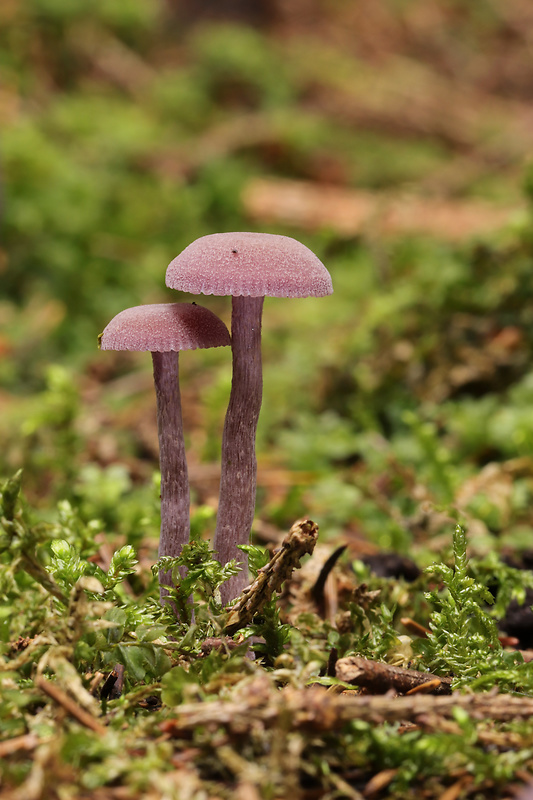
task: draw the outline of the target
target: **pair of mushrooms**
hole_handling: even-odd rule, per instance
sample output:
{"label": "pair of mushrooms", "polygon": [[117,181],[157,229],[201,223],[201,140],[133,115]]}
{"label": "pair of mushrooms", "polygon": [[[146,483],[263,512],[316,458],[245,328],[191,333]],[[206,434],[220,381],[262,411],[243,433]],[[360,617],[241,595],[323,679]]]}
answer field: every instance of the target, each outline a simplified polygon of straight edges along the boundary
{"label": "pair of mushrooms", "polygon": [[[231,345],[233,370],[231,392],[223,430],[219,506],[213,547],[222,565],[234,558],[243,563],[243,570],[220,587],[223,604],[237,597],[248,584],[247,560],[237,545],[248,544],[255,510],[256,474],[255,438],[262,396],[261,325],[264,296],[289,297],[324,296],[332,293],[331,277],[321,261],[304,245],[287,236],[255,233],[222,233],[205,236],[195,241],[171,262],[166,272],[166,283],[170,288],[195,294],[232,295],[231,340],[226,326],[215,314],[199,305],[186,303],[146,305],[128,309],[118,314],[101,333],[100,346],[102,350],[149,350],[152,354],[156,395],[161,477],[161,526],[159,556],[178,556],[189,539],[189,488],[180,401],[178,355],[181,350]],[[159,574],[163,588],[171,585],[171,574]],[[167,593],[162,587],[162,601]]]}

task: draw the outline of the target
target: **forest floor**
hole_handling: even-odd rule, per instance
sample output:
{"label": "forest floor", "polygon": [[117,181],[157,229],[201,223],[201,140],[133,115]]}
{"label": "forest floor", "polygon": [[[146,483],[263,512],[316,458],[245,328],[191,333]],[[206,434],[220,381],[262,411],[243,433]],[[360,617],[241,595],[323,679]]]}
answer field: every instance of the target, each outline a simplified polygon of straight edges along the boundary
{"label": "forest floor", "polygon": [[[533,767],[533,544],[533,238],[532,234],[533,10],[528,0],[370,3],[266,0],[252,4],[139,0],[72,4],[47,0],[9,0],[0,7],[0,167],[2,179],[0,262],[0,794],[2,800],[151,798],[264,800],[332,798],[419,799],[514,798],[530,780]],[[158,438],[150,360],[146,353],[100,353],[96,337],[114,315],[130,305],[192,299],[164,288],[168,261],[199,235],[232,230],[260,230],[294,236],[315,251],[332,275],[334,294],[326,298],[266,299],[263,324],[264,396],[257,441],[258,489],[250,558],[252,588],[229,610],[221,607],[218,588],[229,575],[209,551],[217,511],[221,431],[232,377],[228,347],[180,355],[180,374],[191,493],[191,543],[175,567],[187,566],[189,579],[176,582],[178,615],[160,605],[155,566],[159,532]],[[230,323],[229,298],[203,296],[197,300]]]}

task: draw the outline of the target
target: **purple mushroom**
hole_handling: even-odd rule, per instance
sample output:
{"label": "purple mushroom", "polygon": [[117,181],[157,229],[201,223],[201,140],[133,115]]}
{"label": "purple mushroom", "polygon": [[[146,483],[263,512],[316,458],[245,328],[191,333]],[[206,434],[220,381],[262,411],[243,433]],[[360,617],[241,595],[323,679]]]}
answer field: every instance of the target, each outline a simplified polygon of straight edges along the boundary
{"label": "purple mushroom", "polygon": [[[100,349],[107,350],[151,351],[156,395],[161,478],[161,524],[159,556],[177,557],[190,537],[190,507],[188,473],[185,452],[179,383],[179,351],[230,345],[230,336],[225,324],[211,311],[193,303],[173,303],[137,306],[122,311],[111,320],[100,337]],[[172,586],[171,573],[160,572],[160,583],[164,586]],[[161,588],[161,602],[169,592]]]}
{"label": "purple mushroom", "polygon": [[248,543],[255,511],[256,473],[255,438],[262,397],[261,328],[264,296],[289,297],[324,296],[333,293],[331,278],[321,261],[305,246],[292,238],[280,235],[238,232],[214,234],[197,239],[170,263],[166,275],[166,283],[171,288],[196,294],[232,295],[232,339],[233,369],[232,386],[223,434],[220,495],[214,547],[222,564],[234,558],[244,563],[245,569],[222,585],[222,601],[226,603],[238,596],[248,583],[247,560],[237,546]]}

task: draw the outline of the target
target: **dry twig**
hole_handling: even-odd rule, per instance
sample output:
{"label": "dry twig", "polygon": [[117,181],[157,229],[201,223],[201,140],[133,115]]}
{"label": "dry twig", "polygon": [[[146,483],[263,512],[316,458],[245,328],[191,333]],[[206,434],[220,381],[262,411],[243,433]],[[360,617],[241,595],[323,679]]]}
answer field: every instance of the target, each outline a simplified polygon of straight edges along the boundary
{"label": "dry twig", "polygon": [[53,683],[40,676],[36,681],[36,686],[47,695],[55,702],[67,711],[67,713],[73,717],[84,726],[103,736],[107,731],[106,727],[69,697],[65,692]]}
{"label": "dry twig", "polygon": [[376,693],[384,693],[391,689],[404,693],[411,692],[415,690],[435,694],[451,694],[451,678],[441,677],[425,672],[393,666],[386,663],[372,660],[356,656],[340,658],[336,663],[336,677],[345,682],[370,689]]}
{"label": "dry twig", "polygon": [[438,727],[443,720],[452,717],[455,709],[462,708],[474,719],[491,719],[495,721],[509,721],[513,719],[526,719],[533,715],[533,698],[492,693],[470,694],[455,693],[445,696],[420,694],[392,697],[381,695],[332,694],[321,688],[298,689],[286,688],[282,691],[256,692],[254,687],[244,699],[182,705],[174,719],[167,720],[162,726],[165,732],[173,736],[187,735],[199,727],[221,727],[245,735],[261,725],[267,728],[289,724],[292,730],[333,731],[356,719],[374,724],[402,721],[423,721],[425,729],[429,726]]}
{"label": "dry twig", "polygon": [[39,745],[39,737],[34,733],[29,733],[0,742],[0,758],[6,758],[21,751],[28,751],[33,750]]}
{"label": "dry twig", "polygon": [[326,582],[331,572],[339,558],[346,549],[347,545],[341,545],[334,550],[322,567],[317,579],[311,589],[310,594],[317,607],[319,613],[324,617],[326,613],[326,603],[325,590]]}
{"label": "dry twig", "polygon": [[312,554],[318,535],[318,526],[310,520],[305,519],[296,522],[291,528],[281,547],[274,555],[269,563],[261,569],[252,584],[245,590],[230,611],[224,631],[228,635],[232,635],[251,622],[253,618],[271,598],[274,593],[280,590],[282,585],[300,565],[300,559],[306,554]]}

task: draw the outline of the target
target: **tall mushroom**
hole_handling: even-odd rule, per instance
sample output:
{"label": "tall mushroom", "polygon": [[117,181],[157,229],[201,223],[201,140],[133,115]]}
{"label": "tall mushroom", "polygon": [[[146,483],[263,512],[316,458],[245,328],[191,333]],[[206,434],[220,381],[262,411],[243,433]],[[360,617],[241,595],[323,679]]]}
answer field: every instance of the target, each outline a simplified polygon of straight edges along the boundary
{"label": "tall mushroom", "polygon": [[221,587],[222,600],[226,603],[238,596],[247,584],[247,560],[237,546],[248,543],[255,511],[256,473],[255,438],[262,397],[261,328],[264,296],[289,297],[324,296],[333,292],[330,275],[320,260],[304,245],[289,237],[271,234],[240,232],[207,235],[193,242],[171,262],[165,275],[168,287],[196,294],[232,295],[232,338],[233,372],[231,393],[223,432],[220,494],[214,548],[222,564],[233,558],[245,563],[243,571],[230,579]]}
{"label": "tall mushroom", "polygon": [[[170,303],[138,306],[124,310],[114,317],[101,335],[99,343],[102,350],[151,351],[156,397],[161,479],[161,523],[159,556],[178,557],[190,534],[190,508],[188,475],[185,451],[179,382],[179,351],[230,345],[230,337],[226,325],[213,313],[200,305],[185,303]],[[159,579],[162,586],[171,586],[171,574],[160,571]],[[161,587],[161,603],[169,593]]]}

